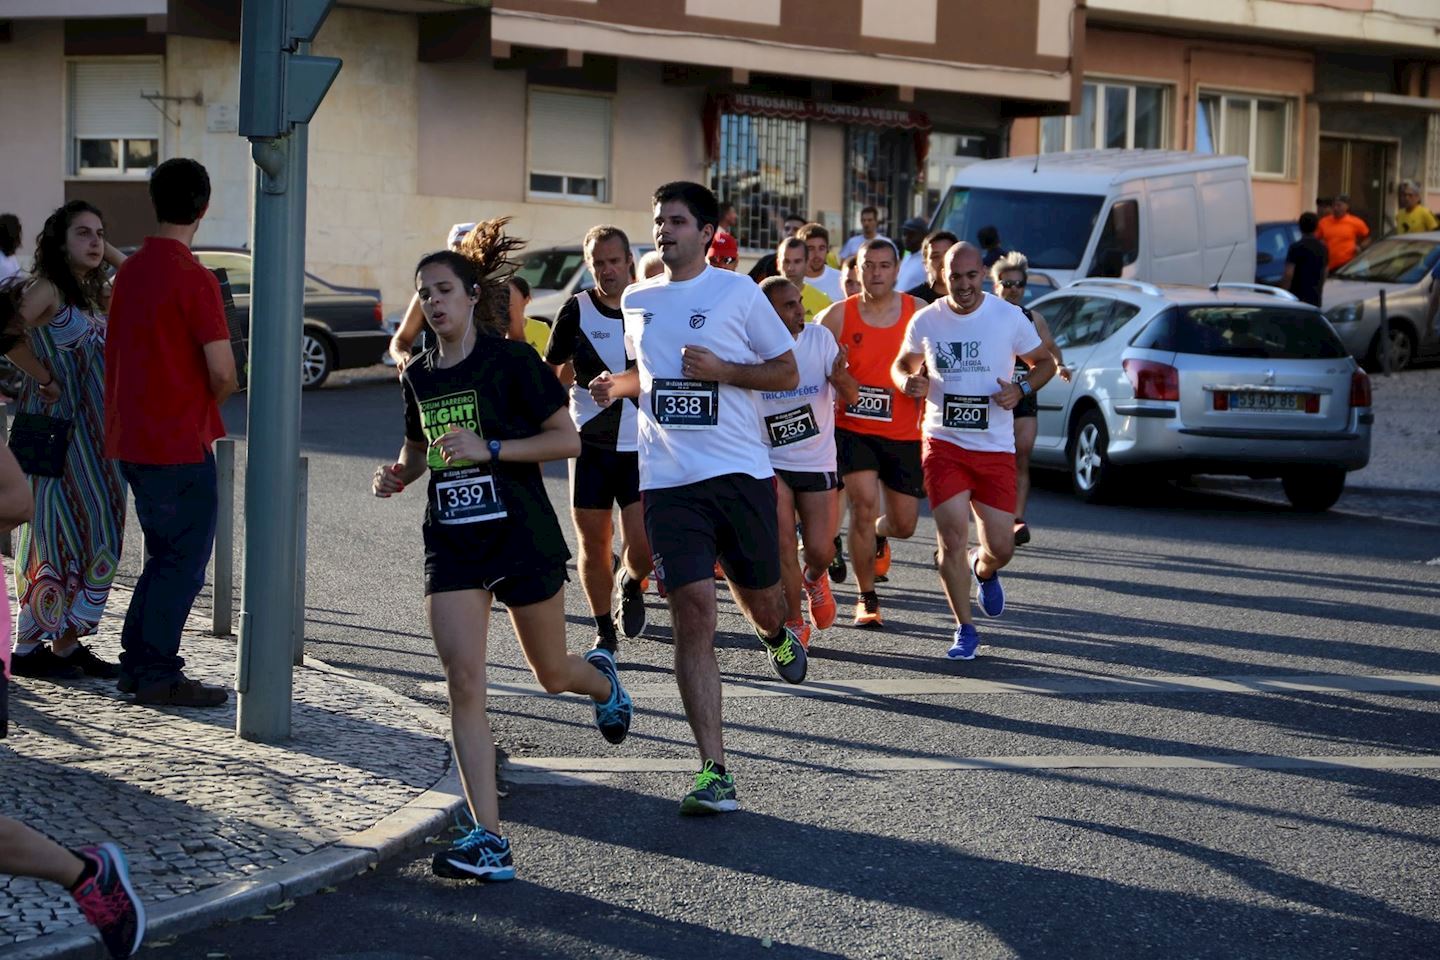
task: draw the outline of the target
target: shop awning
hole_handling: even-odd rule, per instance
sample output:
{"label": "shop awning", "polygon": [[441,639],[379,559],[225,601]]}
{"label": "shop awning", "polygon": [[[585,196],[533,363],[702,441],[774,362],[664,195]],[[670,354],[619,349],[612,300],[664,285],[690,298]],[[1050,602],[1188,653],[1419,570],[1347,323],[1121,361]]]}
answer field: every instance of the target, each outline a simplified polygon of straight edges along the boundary
{"label": "shop awning", "polygon": [[722,114],[730,114],[831,123],[853,126],[866,126],[913,131],[917,162],[922,169],[929,149],[929,134],[933,128],[928,115],[921,111],[873,106],[836,103],[756,93],[730,93],[712,96],[707,101],[703,121],[708,160],[713,163],[719,156],[719,119]]}

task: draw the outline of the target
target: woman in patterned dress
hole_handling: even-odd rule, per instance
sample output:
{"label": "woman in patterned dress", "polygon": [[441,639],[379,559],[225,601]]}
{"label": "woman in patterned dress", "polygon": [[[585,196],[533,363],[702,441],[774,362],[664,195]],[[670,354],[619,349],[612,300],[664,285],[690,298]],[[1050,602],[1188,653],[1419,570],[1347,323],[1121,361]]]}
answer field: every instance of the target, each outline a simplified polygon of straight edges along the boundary
{"label": "woman in patterned dress", "polygon": [[72,201],[50,215],[37,239],[33,278],[23,293],[20,312],[30,335],[7,355],[29,376],[19,398],[19,409],[75,421],[62,477],[31,476],[35,505],[33,520],[19,528],[15,556],[15,587],[20,606],[12,671],[19,676],[115,678],[118,667],[97,657],[79,638],[93,635],[105,608],[122,547],[125,513],[125,489],[117,464],[104,457],[104,325],[109,293],[103,264],[119,265],[125,258],[105,240],[101,212],[83,201]]}

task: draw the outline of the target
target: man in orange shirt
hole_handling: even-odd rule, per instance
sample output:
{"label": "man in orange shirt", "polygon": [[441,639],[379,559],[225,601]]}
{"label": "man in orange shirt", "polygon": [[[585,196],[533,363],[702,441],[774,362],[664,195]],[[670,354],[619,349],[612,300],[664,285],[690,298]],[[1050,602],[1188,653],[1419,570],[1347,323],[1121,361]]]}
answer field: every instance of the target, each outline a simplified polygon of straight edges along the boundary
{"label": "man in orange shirt", "polygon": [[1332,272],[1352,260],[1362,248],[1368,244],[1370,233],[1369,228],[1361,218],[1349,213],[1349,195],[1341,194],[1333,198],[1331,214],[1320,219],[1317,235],[1326,245],[1328,252],[1328,269]]}

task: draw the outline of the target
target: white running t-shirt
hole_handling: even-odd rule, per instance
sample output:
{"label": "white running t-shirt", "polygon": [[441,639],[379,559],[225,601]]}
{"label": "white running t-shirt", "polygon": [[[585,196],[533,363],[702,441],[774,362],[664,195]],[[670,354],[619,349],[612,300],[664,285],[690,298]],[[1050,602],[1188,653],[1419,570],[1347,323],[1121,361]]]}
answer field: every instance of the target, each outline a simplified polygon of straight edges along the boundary
{"label": "white running t-shirt", "polygon": [[627,355],[637,361],[641,388],[638,437],[641,490],[673,488],[732,473],[744,473],[761,480],[773,476],[755,392],[729,384],[683,378],[682,347],[703,346],[727,362],[755,365],[781,356],[793,350],[795,341],[757,284],[744,274],[707,267],[696,278],[672,283],[664,274],[630,285],[621,297]]}
{"label": "white running t-shirt", "polygon": [[795,340],[794,348],[800,379],[796,390],[757,393],[766,441],[770,444],[770,463],[774,468],[807,473],[835,472],[837,459],[834,432],[835,391],[828,379],[839,351],[834,335],[823,326],[807,324]]}
{"label": "white running t-shirt", "polygon": [[845,299],[841,274],[839,270],[826,264],[818,277],[805,277],[804,282],[808,285],[813,286],[827,296],[833,303]]}
{"label": "white running t-shirt", "polygon": [[924,354],[930,380],[922,427],[925,437],[943,440],[970,451],[1014,452],[1014,413],[994,403],[990,396],[1003,388],[998,381],[1011,382],[1016,356],[1036,350],[1042,343],[1034,327],[1020,309],[993,295],[983,294],[982,305],[970,314],[960,315],[950,308],[948,298],[942,298],[912,315],[901,350],[904,354]]}

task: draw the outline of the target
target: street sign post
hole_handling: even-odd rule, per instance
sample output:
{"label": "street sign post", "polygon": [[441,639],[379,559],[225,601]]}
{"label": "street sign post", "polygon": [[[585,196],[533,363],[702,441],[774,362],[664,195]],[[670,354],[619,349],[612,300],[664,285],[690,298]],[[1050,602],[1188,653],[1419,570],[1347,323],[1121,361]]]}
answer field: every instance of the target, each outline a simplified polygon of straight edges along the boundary
{"label": "street sign post", "polygon": [[335,0],[243,0],[239,132],[250,139],[256,167],[248,397],[248,446],[245,476],[246,526],[237,668],[237,733],[244,739],[272,742],[290,737],[293,637],[296,609],[299,435],[306,171],[306,127],[342,66],[339,59],[309,56],[307,48]]}

